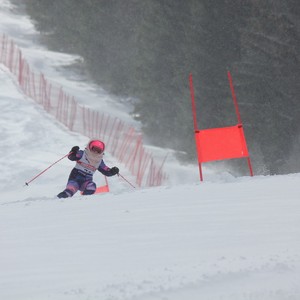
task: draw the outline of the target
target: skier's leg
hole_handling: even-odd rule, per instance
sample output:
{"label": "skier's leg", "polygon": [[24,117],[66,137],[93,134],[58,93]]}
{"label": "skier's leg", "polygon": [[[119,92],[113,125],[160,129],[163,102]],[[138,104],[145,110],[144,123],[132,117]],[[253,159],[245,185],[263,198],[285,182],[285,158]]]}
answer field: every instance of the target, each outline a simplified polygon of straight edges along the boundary
{"label": "skier's leg", "polygon": [[91,195],[95,193],[96,189],[96,184],[94,182],[90,181],[87,182],[86,181],[82,187],[83,193],[81,194],[86,195]]}
{"label": "skier's leg", "polygon": [[66,198],[71,197],[78,191],[79,187],[79,185],[77,181],[73,180],[69,180],[68,182],[65,190],[57,195],[58,198]]}

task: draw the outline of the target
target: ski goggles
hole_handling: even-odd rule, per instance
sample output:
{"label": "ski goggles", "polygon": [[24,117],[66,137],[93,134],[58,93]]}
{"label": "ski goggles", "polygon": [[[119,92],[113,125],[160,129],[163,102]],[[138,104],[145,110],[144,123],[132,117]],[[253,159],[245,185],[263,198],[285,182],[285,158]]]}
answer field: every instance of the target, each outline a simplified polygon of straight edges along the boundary
{"label": "ski goggles", "polygon": [[91,150],[91,151],[96,153],[100,154],[104,151],[101,149],[96,147],[92,147]]}

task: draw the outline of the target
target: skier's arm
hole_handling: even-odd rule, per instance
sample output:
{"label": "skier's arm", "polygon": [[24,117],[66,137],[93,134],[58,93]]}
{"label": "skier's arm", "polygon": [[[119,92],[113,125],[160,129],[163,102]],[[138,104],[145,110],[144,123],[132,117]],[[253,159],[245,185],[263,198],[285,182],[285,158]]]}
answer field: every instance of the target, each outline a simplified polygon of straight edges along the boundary
{"label": "skier's arm", "polygon": [[119,173],[119,169],[116,167],[109,168],[109,167],[105,165],[104,161],[102,160],[100,165],[98,169],[98,171],[102,173],[103,175],[108,176],[113,176]]}
{"label": "skier's arm", "polygon": [[80,159],[82,157],[83,153],[83,152],[81,149],[80,151],[78,146],[74,146],[70,151],[69,156],[68,154],[68,159],[72,161],[76,161]]}

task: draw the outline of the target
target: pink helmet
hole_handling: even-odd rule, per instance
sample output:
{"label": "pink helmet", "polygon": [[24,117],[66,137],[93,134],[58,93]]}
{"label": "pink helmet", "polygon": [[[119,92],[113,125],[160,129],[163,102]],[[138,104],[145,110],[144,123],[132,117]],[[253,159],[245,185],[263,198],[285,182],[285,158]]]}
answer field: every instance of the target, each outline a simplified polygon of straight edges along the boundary
{"label": "pink helmet", "polygon": [[102,141],[98,140],[93,140],[89,142],[88,146],[89,150],[97,150],[101,152],[103,152],[105,148],[105,144]]}

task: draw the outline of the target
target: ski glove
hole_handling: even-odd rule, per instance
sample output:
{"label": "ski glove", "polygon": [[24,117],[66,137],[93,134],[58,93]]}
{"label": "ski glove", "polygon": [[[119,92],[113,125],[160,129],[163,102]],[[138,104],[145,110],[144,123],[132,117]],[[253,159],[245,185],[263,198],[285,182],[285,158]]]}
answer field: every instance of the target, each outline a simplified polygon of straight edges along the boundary
{"label": "ski glove", "polygon": [[78,152],[79,148],[78,146],[74,146],[71,150],[70,152],[76,154]]}
{"label": "ski glove", "polygon": [[112,167],[110,170],[111,174],[114,175],[118,174],[119,172],[119,168],[117,167]]}

